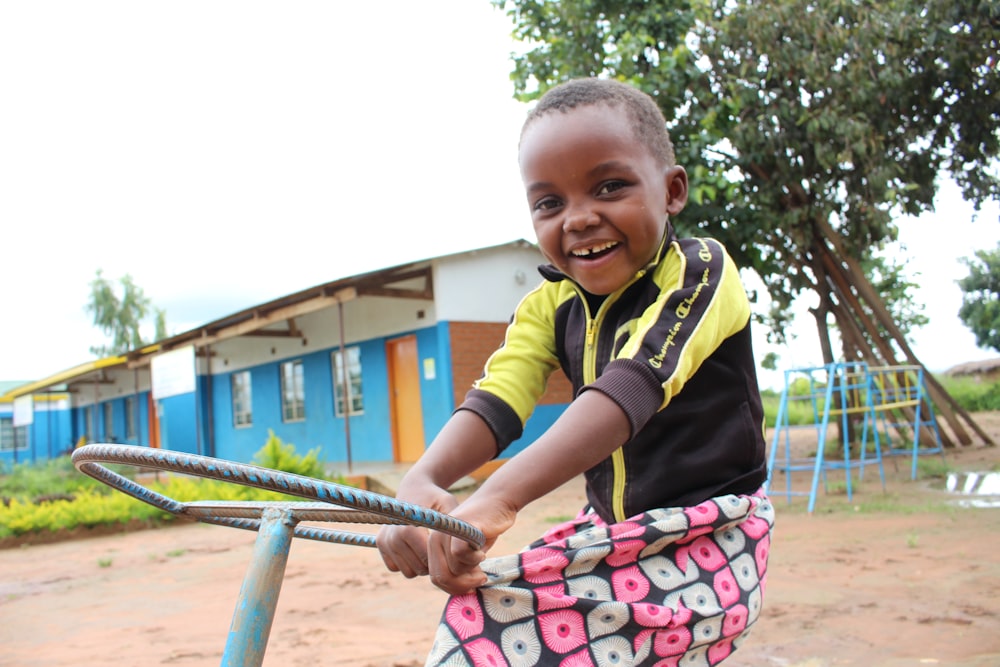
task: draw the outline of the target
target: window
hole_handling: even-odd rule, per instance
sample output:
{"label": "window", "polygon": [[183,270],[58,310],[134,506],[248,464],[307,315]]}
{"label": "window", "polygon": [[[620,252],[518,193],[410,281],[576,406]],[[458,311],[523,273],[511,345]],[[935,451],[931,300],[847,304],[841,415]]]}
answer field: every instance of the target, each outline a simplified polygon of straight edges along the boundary
{"label": "window", "polygon": [[108,402],[103,405],[104,419],[104,436],[107,442],[114,442],[115,435],[114,437],[113,418],[114,414],[113,407],[113,403]]}
{"label": "window", "polygon": [[136,400],[134,396],[127,396],[124,401],[126,432],[126,439],[132,439],[136,438]]}
{"label": "window", "polygon": [[84,434],[88,442],[96,442],[94,424],[94,412],[95,406],[91,405],[86,407],[84,411],[85,425],[84,423],[85,430]]}
{"label": "window", "polygon": [[27,426],[23,426],[13,427],[13,417],[0,417],[0,451],[15,451],[15,445],[17,450],[23,450],[29,447]]}
{"label": "window", "polygon": [[[348,388],[350,399],[350,415],[363,414],[363,398],[360,347],[348,347],[346,351],[346,364],[348,375]],[[331,358],[333,369],[334,392],[335,402],[335,416],[344,417],[344,390],[345,392],[343,354],[338,350],[332,353]]]}
{"label": "window", "polygon": [[302,360],[297,360],[281,364],[281,382],[282,418],[283,422],[300,421],[305,419],[304,381],[304,372]]}
{"label": "window", "polygon": [[246,370],[233,373],[231,377],[233,424],[235,428],[252,426],[252,400],[250,371]]}

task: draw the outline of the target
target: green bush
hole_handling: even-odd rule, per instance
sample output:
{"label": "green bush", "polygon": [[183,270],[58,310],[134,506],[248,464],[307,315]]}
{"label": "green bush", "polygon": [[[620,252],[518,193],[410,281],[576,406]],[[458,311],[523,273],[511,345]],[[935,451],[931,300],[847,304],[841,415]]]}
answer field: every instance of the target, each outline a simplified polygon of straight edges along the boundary
{"label": "green bush", "polygon": [[263,467],[325,480],[324,464],[318,459],[319,447],[310,450],[304,455],[297,454],[294,445],[290,443],[286,444],[269,429],[269,436],[265,444],[255,455],[253,460],[255,464]]}
{"label": "green bush", "polygon": [[132,520],[170,519],[170,515],[122,493],[104,493],[94,489],[83,489],[76,494],[73,499],[39,503],[12,500],[9,505],[0,510],[0,538],[49,531],[54,532],[75,528],[80,526],[91,527],[102,525],[125,524]]}
{"label": "green bush", "polygon": [[63,456],[37,463],[22,463],[12,466],[11,470],[0,479],[0,494],[6,498],[32,499],[55,494],[71,494],[79,489],[100,487],[105,485],[87,476],[82,475],[75,469],[69,456]]}
{"label": "green bush", "polygon": [[[11,473],[0,477],[0,494],[5,500],[0,506],[0,539],[35,533],[63,531],[79,527],[125,524],[135,520],[157,524],[172,521],[175,516],[121,492],[76,471],[68,455],[54,460],[34,465],[22,464],[14,467]],[[150,490],[183,503],[202,500],[248,501],[302,500],[297,497],[213,479],[194,478],[182,475],[164,474],[152,482],[144,483]],[[294,445],[284,443],[271,432],[265,444],[254,456],[254,462],[268,468],[324,479],[323,464],[318,458],[319,448],[312,449],[305,455],[296,454]],[[134,478],[134,469],[129,466],[108,466],[126,477]]]}

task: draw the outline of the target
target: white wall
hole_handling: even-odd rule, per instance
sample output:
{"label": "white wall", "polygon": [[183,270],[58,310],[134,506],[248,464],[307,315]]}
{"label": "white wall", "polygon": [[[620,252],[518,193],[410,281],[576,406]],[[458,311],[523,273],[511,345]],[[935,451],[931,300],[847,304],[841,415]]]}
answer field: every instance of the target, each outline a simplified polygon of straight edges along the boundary
{"label": "white wall", "polygon": [[434,287],[438,318],[443,321],[507,322],[521,299],[543,280],[536,268],[545,261],[538,249],[526,243],[516,243],[442,258],[434,262]]}
{"label": "white wall", "polygon": [[125,368],[111,368],[104,371],[106,378],[111,382],[103,383],[92,383],[84,382],[74,384],[70,400],[74,407],[80,407],[135,394],[139,392],[149,391],[151,387],[149,366],[134,370]]}
{"label": "white wall", "polygon": [[[295,318],[296,328],[304,334],[304,339],[254,336],[228,339],[212,346],[214,353],[211,364],[213,374],[238,370],[269,362],[290,358],[341,345],[338,308],[334,306],[326,309]],[[434,305],[431,301],[370,296],[344,302],[344,337],[347,343],[379,337],[430,326],[436,322]],[[199,374],[207,373],[204,360],[199,359]]]}

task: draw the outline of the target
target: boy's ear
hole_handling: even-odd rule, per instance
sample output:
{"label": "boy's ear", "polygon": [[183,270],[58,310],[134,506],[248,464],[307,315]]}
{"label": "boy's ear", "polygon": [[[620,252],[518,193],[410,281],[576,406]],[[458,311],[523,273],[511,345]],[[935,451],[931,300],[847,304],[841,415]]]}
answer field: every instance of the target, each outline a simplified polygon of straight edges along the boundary
{"label": "boy's ear", "polygon": [[688,196],[688,181],[686,173],[683,167],[676,165],[668,168],[664,176],[665,180],[667,199],[666,206],[668,214],[672,216],[678,214],[683,209],[686,204]]}

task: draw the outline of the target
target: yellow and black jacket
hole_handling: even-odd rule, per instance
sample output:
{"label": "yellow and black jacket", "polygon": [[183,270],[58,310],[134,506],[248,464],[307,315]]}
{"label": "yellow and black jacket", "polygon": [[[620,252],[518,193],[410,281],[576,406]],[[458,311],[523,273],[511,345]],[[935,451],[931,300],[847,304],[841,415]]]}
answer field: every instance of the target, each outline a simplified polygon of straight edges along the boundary
{"label": "yellow and black jacket", "polygon": [[588,501],[602,518],[613,523],[653,508],[691,505],[725,493],[753,493],[763,484],[766,474],[763,415],[751,343],[749,304],[736,266],[722,245],[711,239],[677,239],[670,227],[656,258],[627,285],[602,300],[596,299],[551,266],[539,267],[546,281],[521,300],[506,331],[504,343],[487,361],[484,372],[459,408],[475,411],[490,425],[501,451],[521,434],[552,372],[561,367],[577,391],[598,390],[612,398],[629,416],[633,437],[612,456],[586,472]]}

